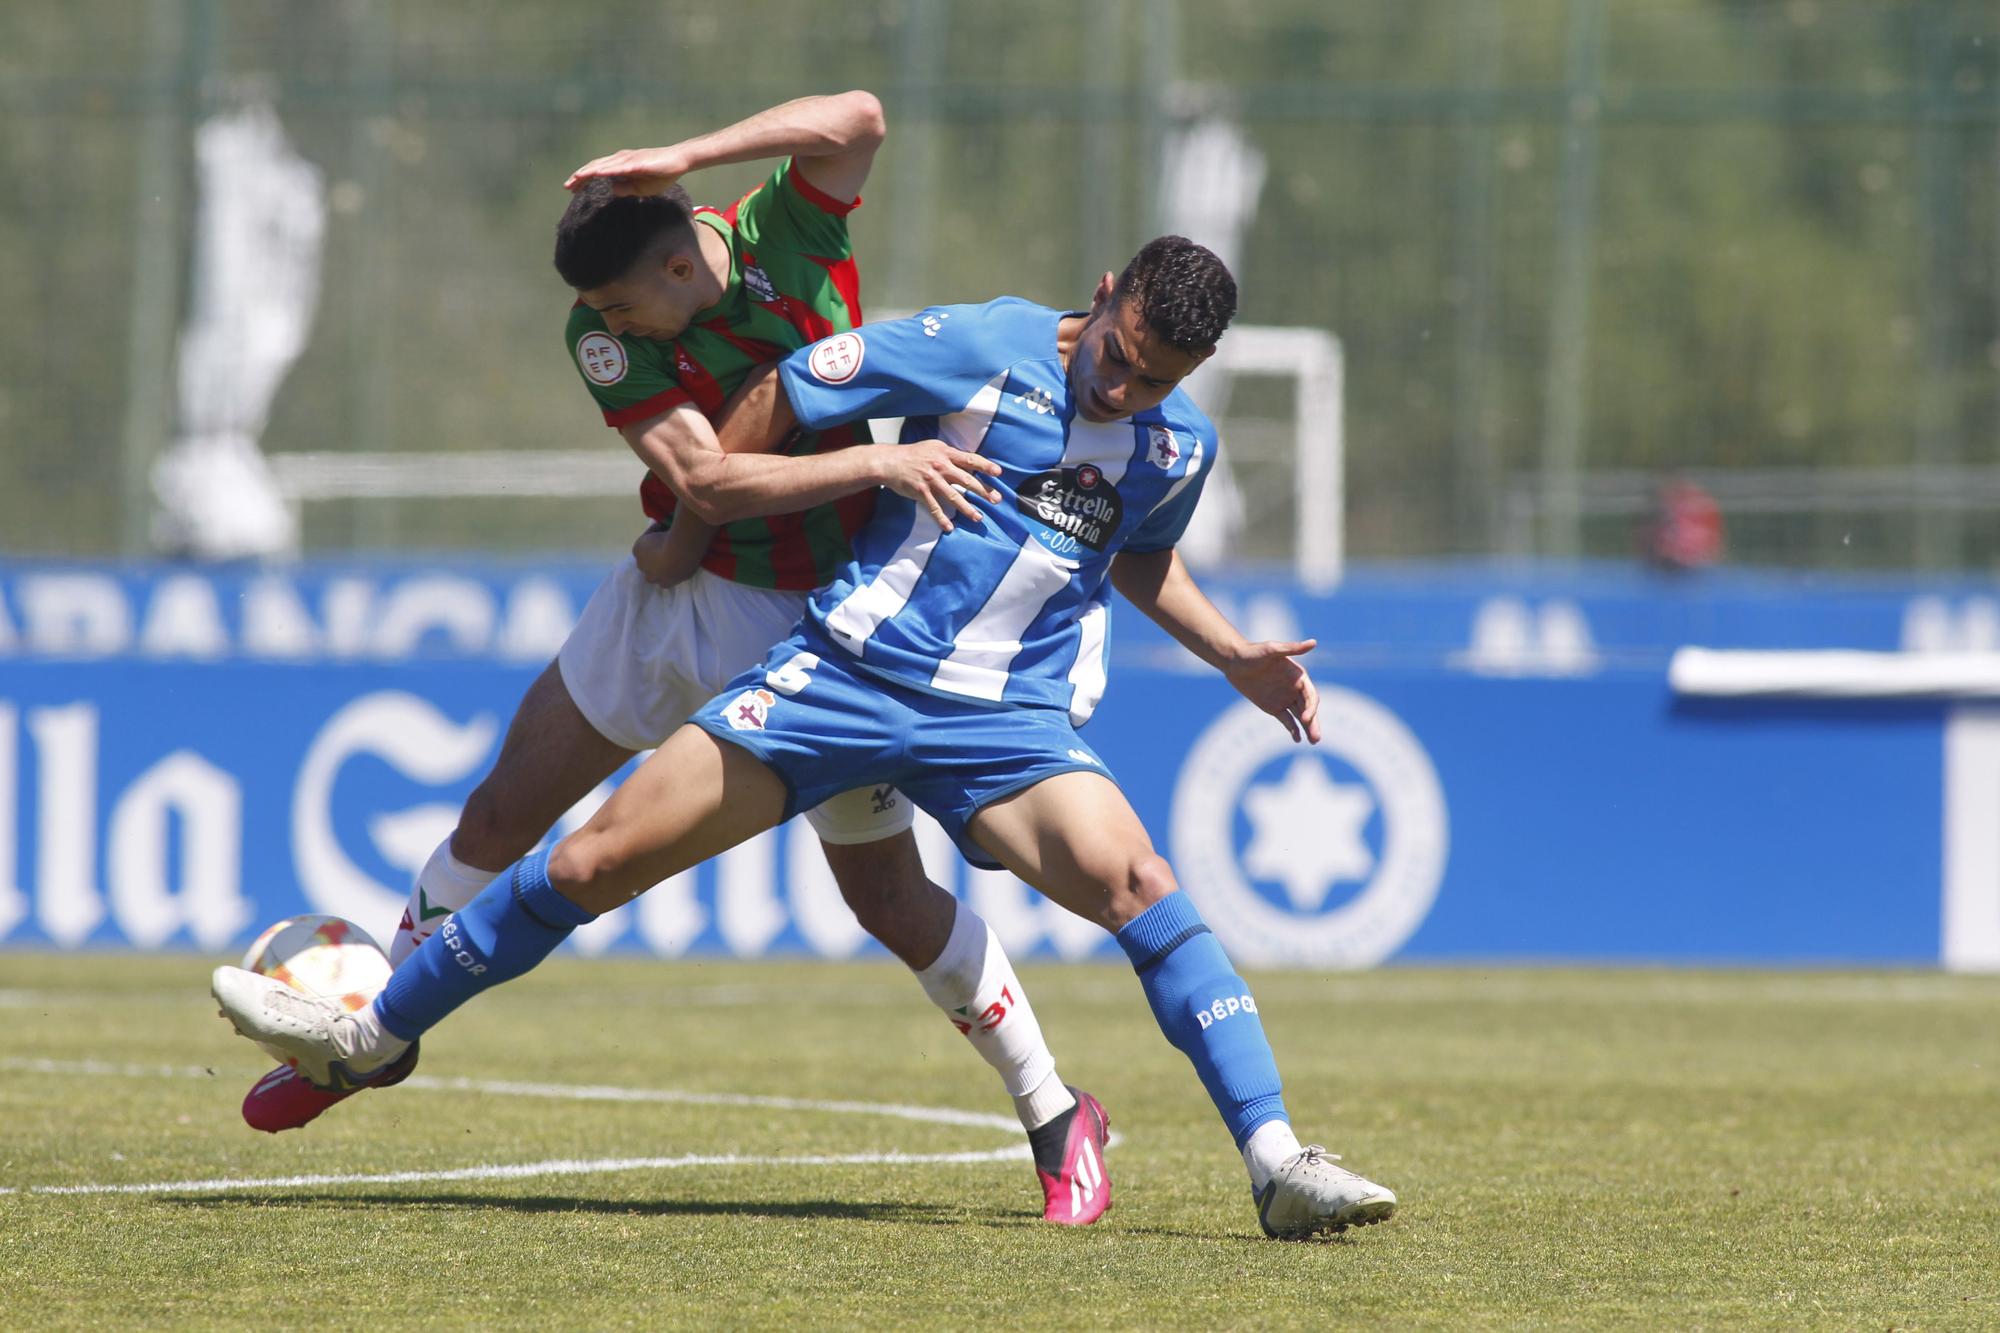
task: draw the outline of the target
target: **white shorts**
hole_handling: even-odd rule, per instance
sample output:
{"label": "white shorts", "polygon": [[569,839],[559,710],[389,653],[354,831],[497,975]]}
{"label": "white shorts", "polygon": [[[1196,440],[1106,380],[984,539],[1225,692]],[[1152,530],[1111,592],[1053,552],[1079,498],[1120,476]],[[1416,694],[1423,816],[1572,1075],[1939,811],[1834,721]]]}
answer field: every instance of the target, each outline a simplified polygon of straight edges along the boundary
{"label": "white shorts", "polygon": [[[629,556],[597,588],[557,656],[559,671],[569,695],[590,725],[608,740],[633,751],[655,748],[740,672],[760,662],[772,644],[786,638],[802,615],[806,594],[744,586],[702,570],[668,590],[649,584]],[[863,788],[831,798],[805,815],[824,842],[845,845],[873,842],[900,833],[912,824],[915,807],[892,789]]]}

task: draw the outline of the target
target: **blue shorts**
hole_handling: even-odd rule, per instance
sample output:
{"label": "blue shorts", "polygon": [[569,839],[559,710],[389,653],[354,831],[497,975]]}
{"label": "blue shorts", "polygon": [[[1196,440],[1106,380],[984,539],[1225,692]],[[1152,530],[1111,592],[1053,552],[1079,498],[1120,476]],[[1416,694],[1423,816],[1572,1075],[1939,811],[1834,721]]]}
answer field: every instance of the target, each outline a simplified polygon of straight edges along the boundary
{"label": "blue shorts", "polygon": [[719,739],[744,748],[779,775],[788,788],[787,817],[856,787],[891,783],[942,824],[969,863],[995,869],[999,864],[968,837],[967,824],[983,807],[1065,771],[1091,771],[1110,777],[1105,763],[1079,735],[1065,711],[1032,707],[984,706],[898,685],[860,669],[849,652],[828,642],[809,626],[772,648],[763,665],[740,674],[688,720]]}

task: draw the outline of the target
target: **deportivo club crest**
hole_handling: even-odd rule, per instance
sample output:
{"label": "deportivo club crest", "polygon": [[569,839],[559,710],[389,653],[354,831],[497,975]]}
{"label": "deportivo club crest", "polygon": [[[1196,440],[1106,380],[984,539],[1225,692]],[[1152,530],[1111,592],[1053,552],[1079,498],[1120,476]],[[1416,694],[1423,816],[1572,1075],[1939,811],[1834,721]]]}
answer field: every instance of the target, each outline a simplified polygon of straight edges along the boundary
{"label": "deportivo club crest", "polygon": [[731,728],[739,731],[764,729],[770,707],[776,702],[776,698],[771,692],[761,689],[751,689],[743,692],[730,702],[724,710],[724,714]]}
{"label": "deportivo club crest", "polygon": [[1321,683],[1319,719],[1324,739],[1317,747],[1296,747],[1277,723],[1248,701],[1236,703],[1211,722],[1191,749],[1176,783],[1170,820],[1173,861],[1185,886],[1231,954],[1251,964],[1370,967],[1391,956],[1424,921],[1439,890],[1448,854],[1448,814],[1437,774],[1421,743],[1392,713],[1364,695]]}

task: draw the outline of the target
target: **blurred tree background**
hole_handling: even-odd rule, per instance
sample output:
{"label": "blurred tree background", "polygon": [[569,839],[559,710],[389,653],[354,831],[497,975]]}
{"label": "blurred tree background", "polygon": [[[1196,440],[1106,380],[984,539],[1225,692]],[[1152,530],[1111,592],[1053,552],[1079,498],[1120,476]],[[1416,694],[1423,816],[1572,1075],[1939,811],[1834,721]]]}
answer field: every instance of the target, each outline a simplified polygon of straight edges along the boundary
{"label": "blurred tree background", "polygon": [[[1665,474],[1738,479],[1771,502],[1729,513],[1736,560],[1815,567],[2000,567],[2000,524],[1979,498],[2000,489],[2000,8],[1986,0],[1024,0],[1013,3],[553,0],[19,0],[0,9],[1,164],[0,554],[99,555],[146,550],[147,467],[173,436],[172,353],[187,299],[194,126],[217,109],[268,97],[297,148],[326,173],[330,209],[322,295],[309,345],[283,386],[263,442],[267,451],[615,448],[559,343],[569,296],[547,260],[567,170],[615,148],[668,142],[801,93],[870,87],[887,106],[891,132],[855,224],[868,304],[886,310],[1008,293],[1071,304],[1159,227],[1162,145],[1193,115],[1226,114],[1266,156],[1269,170],[1239,263],[1247,322],[1331,329],[1345,346],[1350,548],[1361,559],[1517,553],[1629,557],[1637,494]],[[306,510],[306,549],[612,549],[637,522],[630,501],[328,502]],[[722,202],[762,174],[744,166],[692,179],[696,197]]]}

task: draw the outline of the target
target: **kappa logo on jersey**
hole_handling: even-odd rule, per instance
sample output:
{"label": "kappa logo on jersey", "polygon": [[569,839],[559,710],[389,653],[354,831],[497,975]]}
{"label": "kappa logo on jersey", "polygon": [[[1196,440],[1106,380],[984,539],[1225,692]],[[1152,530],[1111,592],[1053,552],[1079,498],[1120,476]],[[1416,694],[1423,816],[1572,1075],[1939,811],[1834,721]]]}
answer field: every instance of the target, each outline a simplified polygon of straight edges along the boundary
{"label": "kappa logo on jersey", "polygon": [[776,696],[762,688],[744,691],[725,708],[725,716],[731,728],[739,731],[765,729],[769,710],[776,701]]}
{"label": "kappa logo on jersey", "polygon": [[1052,415],[1056,410],[1052,395],[1044,388],[1034,388],[1026,393],[1017,395],[1014,400],[1039,415]]}
{"label": "kappa logo on jersey", "polygon": [[1168,472],[1180,458],[1181,451],[1171,429],[1160,425],[1148,426],[1149,445],[1147,461]]}
{"label": "kappa logo on jersey", "polygon": [[921,324],[927,337],[935,338],[942,329],[943,321],[950,317],[949,312],[940,311],[922,316]]}
{"label": "kappa logo on jersey", "polygon": [[1028,478],[1017,490],[1016,506],[1025,514],[1097,551],[1103,551],[1122,518],[1122,500],[1113,486],[1105,485],[1099,468],[1086,463],[1077,467],[1044,472]]}
{"label": "kappa logo on jersey", "polygon": [[764,271],[753,263],[746,262],[742,276],[743,285],[758,302],[769,302],[777,299],[777,294],[773,282]]}
{"label": "kappa logo on jersey", "polygon": [[1097,758],[1091,754],[1079,748],[1072,747],[1067,752],[1069,757],[1079,762],[1096,767],[1102,766]]}
{"label": "kappa logo on jersey", "polygon": [[850,380],[858,373],[865,355],[865,344],[858,333],[844,332],[823,340],[815,344],[809,358],[809,366],[814,376],[824,383],[832,385],[842,384]]}
{"label": "kappa logo on jersey", "polygon": [[622,344],[615,338],[605,332],[590,332],[579,339],[575,349],[578,362],[586,375],[593,383],[604,386],[615,385],[624,379],[629,369],[629,362]]}

